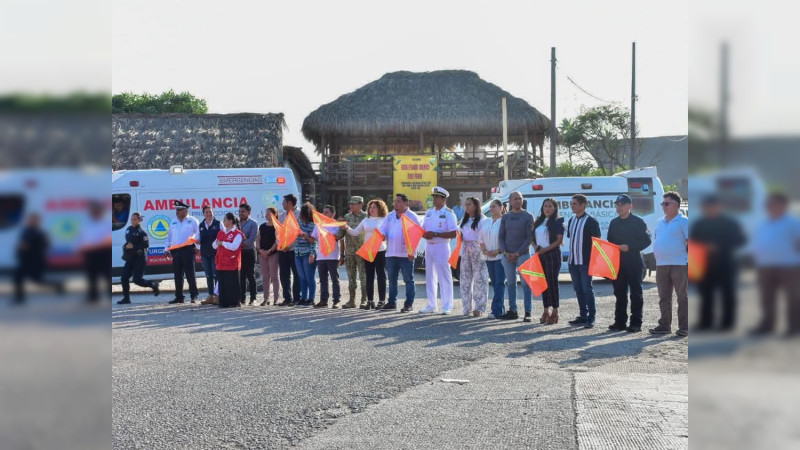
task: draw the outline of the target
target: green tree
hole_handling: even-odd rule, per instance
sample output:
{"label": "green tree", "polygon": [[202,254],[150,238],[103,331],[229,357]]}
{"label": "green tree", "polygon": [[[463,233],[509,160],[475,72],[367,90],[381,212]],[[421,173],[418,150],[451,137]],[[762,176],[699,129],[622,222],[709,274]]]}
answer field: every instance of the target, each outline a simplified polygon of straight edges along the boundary
{"label": "green tree", "polygon": [[[562,145],[577,152],[590,155],[602,173],[608,175],[614,172],[616,168],[623,167],[630,165],[630,113],[628,109],[615,105],[603,105],[581,110],[581,114],[571,120],[562,121]],[[641,142],[637,140],[637,154],[633,155],[635,163],[641,153]]]}
{"label": "green tree", "polygon": [[205,114],[209,110],[205,100],[196,97],[192,94],[188,92],[175,93],[172,89],[161,94],[155,95],[146,93],[142,94],[138,94],[127,92],[112,96],[112,113],[132,113],[155,114],[180,113],[193,114]]}
{"label": "green tree", "polygon": [[[606,174],[602,170],[590,162],[584,162],[574,163],[571,161],[564,161],[556,165],[556,177],[573,177],[596,176],[602,176]],[[549,173],[549,167],[545,166],[543,173]]]}

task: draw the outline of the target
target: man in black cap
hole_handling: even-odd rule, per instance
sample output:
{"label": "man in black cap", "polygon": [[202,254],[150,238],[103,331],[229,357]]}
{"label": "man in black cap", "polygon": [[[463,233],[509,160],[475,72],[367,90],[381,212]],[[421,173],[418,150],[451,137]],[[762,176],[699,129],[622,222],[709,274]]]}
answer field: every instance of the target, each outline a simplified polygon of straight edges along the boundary
{"label": "man in black cap", "polygon": [[[642,278],[644,271],[644,265],[641,252],[651,244],[650,234],[644,220],[632,213],[632,200],[630,196],[623,194],[616,198],[615,205],[618,216],[610,222],[606,240],[620,247],[620,266],[617,278],[612,282],[616,299],[614,323],[607,328],[612,331],[641,332],[643,303]],[[628,321],[627,309],[629,288],[630,290],[630,327]]]}
{"label": "man in black cap", "polygon": [[195,303],[199,294],[196,283],[195,272],[195,254],[200,252],[198,243],[199,231],[199,225],[198,220],[188,214],[188,205],[176,199],[174,205],[176,212],[176,218],[171,221],[165,245],[165,256],[172,258],[175,286],[175,298],[170,304],[184,303],[183,286],[183,280],[184,274],[189,285],[191,302]]}

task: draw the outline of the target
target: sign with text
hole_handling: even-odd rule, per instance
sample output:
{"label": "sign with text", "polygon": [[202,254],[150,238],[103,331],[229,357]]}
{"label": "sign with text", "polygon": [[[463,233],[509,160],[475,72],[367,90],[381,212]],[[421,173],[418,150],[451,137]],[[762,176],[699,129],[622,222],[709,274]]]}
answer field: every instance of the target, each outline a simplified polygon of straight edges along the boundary
{"label": "sign with text", "polygon": [[433,206],[431,192],[438,182],[438,161],[435,155],[394,155],[393,160],[393,185],[394,194],[402,193],[409,197],[409,206],[412,211],[423,211]]}

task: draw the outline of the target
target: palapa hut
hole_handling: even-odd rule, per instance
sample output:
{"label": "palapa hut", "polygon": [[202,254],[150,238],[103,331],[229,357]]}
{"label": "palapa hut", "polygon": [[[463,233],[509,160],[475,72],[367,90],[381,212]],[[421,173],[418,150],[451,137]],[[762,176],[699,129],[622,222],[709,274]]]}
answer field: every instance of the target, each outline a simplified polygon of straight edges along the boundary
{"label": "palapa hut", "polygon": [[541,170],[541,159],[532,151],[531,143],[542,148],[545,136],[549,134],[550,120],[523,100],[482,79],[475,72],[460,70],[444,70],[431,72],[416,73],[403,71],[386,74],[379,79],[320,107],[305,118],[302,128],[303,135],[315,145],[316,152],[321,155],[321,199],[343,207],[349,194],[392,199],[393,155],[430,155],[438,160],[438,183],[457,197],[460,192],[481,192],[484,200],[489,197],[491,191],[503,178],[502,132],[501,98],[507,98],[509,154],[509,177],[516,178],[535,176]]}

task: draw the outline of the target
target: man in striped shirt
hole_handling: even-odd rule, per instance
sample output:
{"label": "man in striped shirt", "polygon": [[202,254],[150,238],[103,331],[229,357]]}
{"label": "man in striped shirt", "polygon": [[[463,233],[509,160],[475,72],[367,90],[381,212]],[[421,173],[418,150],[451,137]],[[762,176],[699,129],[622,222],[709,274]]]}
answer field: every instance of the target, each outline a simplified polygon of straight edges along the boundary
{"label": "man in striped shirt", "polygon": [[575,194],[571,200],[571,208],[574,215],[569,221],[567,227],[567,235],[570,240],[570,250],[568,260],[569,271],[579,305],[580,315],[568,323],[574,325],[582,325],[586,328],[593,328],[596,314],[595,299],[592,283],[592,278],[588,273],[592,242],[592,237],[601,237],[599,222],[585,211],[589,200],[582,194]]}

